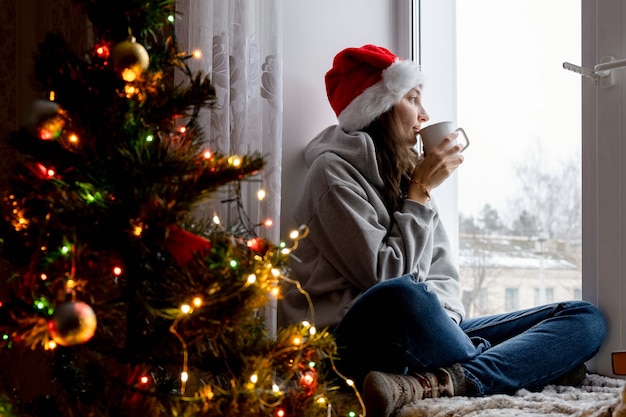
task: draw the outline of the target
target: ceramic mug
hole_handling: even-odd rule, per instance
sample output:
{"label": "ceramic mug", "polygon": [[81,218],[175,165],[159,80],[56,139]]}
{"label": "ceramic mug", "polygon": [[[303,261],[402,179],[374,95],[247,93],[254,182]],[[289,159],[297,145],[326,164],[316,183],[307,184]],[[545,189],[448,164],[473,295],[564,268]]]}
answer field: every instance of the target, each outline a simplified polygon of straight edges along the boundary
{"label": "ceramic mug", "polygon": [[454,128],[453,122],[449,121],[443,121],[429,125],[421,129],[419,133],[422,143],[423,150],[425,154],[441,142],[450,132],[458,132],[457,143],[462,145],[461,153],[469,146],[469,139],[462,127]]}

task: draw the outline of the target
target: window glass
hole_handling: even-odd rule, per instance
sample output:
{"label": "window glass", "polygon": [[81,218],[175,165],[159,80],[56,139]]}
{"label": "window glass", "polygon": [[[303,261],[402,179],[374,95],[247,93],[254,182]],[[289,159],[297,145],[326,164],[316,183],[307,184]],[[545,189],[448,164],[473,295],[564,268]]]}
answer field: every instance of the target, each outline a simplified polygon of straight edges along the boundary
{"label": "window glass", "polygon": [[581,277],[581,100],[580,77],[563,69],[562,62],[581,62],[581,3],[569,0],[522,0],[515,2],[496,0],[465,0],[456,2],[457,120],[469,136],[471,144],[465,152],[465,161],[458,171],[459,209],[459,258],[464,287],[464,300],[470,317],[529,307],[548,302],[580,297]]}

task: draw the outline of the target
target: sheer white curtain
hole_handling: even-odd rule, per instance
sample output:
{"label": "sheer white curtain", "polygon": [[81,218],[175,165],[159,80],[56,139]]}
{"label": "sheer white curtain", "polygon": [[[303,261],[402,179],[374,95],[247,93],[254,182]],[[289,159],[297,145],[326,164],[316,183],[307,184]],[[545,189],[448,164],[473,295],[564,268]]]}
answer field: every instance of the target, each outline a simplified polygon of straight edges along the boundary
{"label": "sheer white curtain", "polygon": [[[191,59],[189,63],[192,71],[202,70],[210,76],[216,90],[217,102],[211,110],[201,115],[200,121],[205,128],[208,144],[212,150],[230,155],[258,152],[264,156],[266,166],[260,175],[260,183],[247,183],[242,185],[242,200],[253,224],[260,223],[270,218],[274,225],[270,227],[260,227],[256,230],[258,234],[275,242],[279,241],[282,138],[282,0],[177,0],[176,34],[180,47],[189,53],[197,50],[202,53],[201,58]],[[237,214],[227,213],[214,202],[208,205],[222,215],[230,216]],[[256,193],[260,187],[267,192],[264,201],[258,201]]]}

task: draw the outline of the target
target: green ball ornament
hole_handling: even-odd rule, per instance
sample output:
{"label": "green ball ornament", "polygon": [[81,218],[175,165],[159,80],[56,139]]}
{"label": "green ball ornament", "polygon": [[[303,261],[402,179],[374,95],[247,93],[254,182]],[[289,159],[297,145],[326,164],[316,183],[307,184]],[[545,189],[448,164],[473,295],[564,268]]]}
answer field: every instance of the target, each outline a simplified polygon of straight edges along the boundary
{"label": "green ball ornament", "polygon": [[95,333],[97,322],[96,316],[92,308],[84,302],[67,302],[60,305],[56,308],[52,318],[48,321],[48,331],[54,342],[63,346],[70,346],[85,343],[91,339]]}
{"label": "green ball ornament", "polygon": [[137,76],[147,69],[149,65],[149,55],[145,48],[141,44],[137,43],[134,37],[129,37],[128,39],[117,44],[113,48],[110,55],[111,63],[115,71],[116,71],[123,75],[124,71],[131,71]]}

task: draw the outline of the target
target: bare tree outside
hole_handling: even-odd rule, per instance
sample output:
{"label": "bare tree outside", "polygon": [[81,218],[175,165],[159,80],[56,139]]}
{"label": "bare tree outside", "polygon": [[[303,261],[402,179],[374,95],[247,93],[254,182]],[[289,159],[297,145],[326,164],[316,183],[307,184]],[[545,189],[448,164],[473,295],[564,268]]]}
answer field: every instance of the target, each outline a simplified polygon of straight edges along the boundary
{"label": "bare tree outside", "polygon": [[499,212],[489,204],[485,204],[477,217],[460,214],[460,248],[462,276],[464,285],[464,303],[469,316],[474,316],[495,313],[502,308],[501,300],[492,298],[496,293],[502,295],[507,288],[526,288],[527,293],[533,292],[535,303],[550,301],[546,294],[559,290],[563,294],[577,294],[575,287],[581,285],[575,279],[581,268],[581,207],[581,174],[579,157],[574,156],[559,163],[547,164],[539,146],[537,152],[529,152],[515,168],[520,192],[509,203],[503,214]]}

